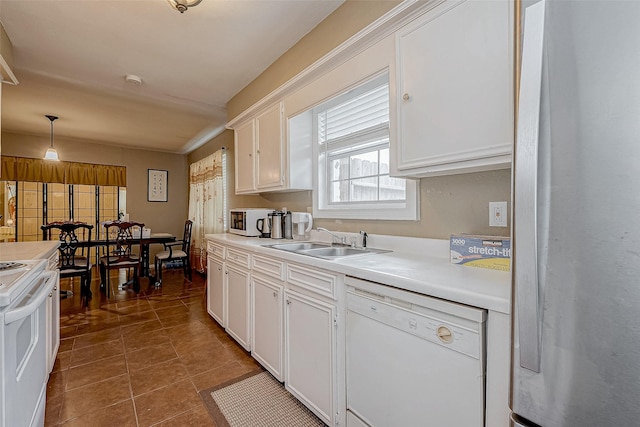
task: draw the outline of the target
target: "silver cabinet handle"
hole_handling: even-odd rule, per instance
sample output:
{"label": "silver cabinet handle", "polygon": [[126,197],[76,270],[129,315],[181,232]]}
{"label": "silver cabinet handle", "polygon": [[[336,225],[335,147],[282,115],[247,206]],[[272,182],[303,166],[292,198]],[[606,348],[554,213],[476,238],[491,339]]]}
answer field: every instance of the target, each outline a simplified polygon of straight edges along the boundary
{"label": "silver cabinet handle", "polygon": [[408,93],[404,93],[403,98],[404,101],[409,101],[410,99],[410,95]]}
{"label": "silver cabinet handle", "polygon": [[542,76],[544,21],[544,2],[540,2],[526,8],[523,42],[522,68],[520,89],[517,137],[515,156],[515,180],[514,233],[516,240],[514,270],[515,291],[520,359],[520,366],[535,372],[540,372],[541,323],[539,313],[540,302],[538,268],[537,211],[538,149]]}
{"label": "silver cabinet handle", "polygon": [[274,291],[273,293],[273,297],[277,297],[277,292]]}

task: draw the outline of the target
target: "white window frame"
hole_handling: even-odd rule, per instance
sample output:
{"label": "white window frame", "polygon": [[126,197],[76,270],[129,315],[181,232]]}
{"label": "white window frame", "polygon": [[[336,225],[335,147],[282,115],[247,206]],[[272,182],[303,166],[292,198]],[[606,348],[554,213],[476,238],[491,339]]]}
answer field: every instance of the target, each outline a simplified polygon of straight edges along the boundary
{"label": "white window frame", "polygon": [[[370,77],[344,93],[335,96],[318,107],[314,108],[313,115],[312,135],[313,141],[313,214],[316,218],[339,219],[393,220],[419,220],[419,188],[418,181],[406,178],[406,198],[403,202],[398,200],[385,202],[378,201],[372,202],[353,202],[346,204],[333,204],[329,202],[329,184],[327,174],[327,161],[318,141],[317,122],[317,109],[327,110],[331,105],[342,103],[346,99],[357,96],[369,90],[384,81],[389,81],[389,75],[386,71]],[[387,133],[391,141],[391,132],[386,126],[382,134]],[[390,122],[392,118],[390,105]],[[358,137],[357,133],[354,138]]]}

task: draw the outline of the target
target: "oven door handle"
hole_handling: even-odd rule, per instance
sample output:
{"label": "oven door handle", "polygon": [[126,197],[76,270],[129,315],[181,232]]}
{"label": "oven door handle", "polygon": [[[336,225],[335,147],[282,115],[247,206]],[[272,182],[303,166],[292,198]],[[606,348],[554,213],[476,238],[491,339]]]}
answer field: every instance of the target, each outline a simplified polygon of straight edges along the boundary
{"label": "oven door handle", "polygon": [[[5,313],[4,322],[7,325],[27,317],[35,312],[46,299],[57,281],[58,271],[47,271],[38,279],[39,283],[34,286],[34,288],[39,288],[39,291],[31,295],[28,301],[25,302],[18,307]],[[24,302],[21,299],[20,302]]]}

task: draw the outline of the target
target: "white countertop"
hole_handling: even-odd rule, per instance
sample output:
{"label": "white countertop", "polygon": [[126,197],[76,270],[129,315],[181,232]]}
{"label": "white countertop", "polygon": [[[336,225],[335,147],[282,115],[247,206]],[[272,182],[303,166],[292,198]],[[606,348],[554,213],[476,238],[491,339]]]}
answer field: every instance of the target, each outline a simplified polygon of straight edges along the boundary
{"label": "white countertop", "polygon": [[55,252],[61,242],[57,241],[45,241],[23,242],[6,242],[0,243],[0,261],[4,262],[9,261],[40,259],[47,259]]}
{"label": "white countertop", "polygon": [[511,273],[451,264],[449,258],[449,240],[426,239],[373,235],[369,236],[369,248],[393,249],[393,252],[350,257],[333,260],[327,260],[270,248],[264,246],[273,244],[294,242],[293,240],[252,238],[229,234],[206,234],[206,238],[222,244],[243,248],[256,252],[333,271],[414,292],[507,314],[511,312]]}

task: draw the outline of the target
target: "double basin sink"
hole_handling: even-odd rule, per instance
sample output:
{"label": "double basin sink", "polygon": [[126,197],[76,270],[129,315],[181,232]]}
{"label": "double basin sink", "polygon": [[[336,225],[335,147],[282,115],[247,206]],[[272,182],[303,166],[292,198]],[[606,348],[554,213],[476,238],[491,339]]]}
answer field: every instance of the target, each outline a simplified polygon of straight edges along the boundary
{"label": "double basin sink", "polygon": [[332,245],[310,242],[301,242],[297,243],[287,243],[268,245],[268,247],[276,249],[319,258],[332,260],[340,258],[390,252],[389,250],[376,249],[372,248],[358,248],[341,245]]}

